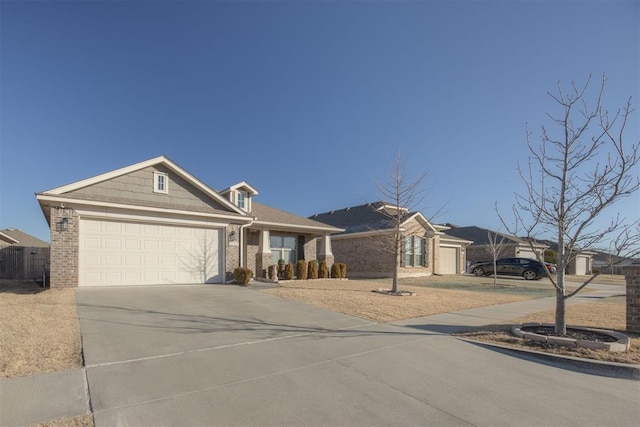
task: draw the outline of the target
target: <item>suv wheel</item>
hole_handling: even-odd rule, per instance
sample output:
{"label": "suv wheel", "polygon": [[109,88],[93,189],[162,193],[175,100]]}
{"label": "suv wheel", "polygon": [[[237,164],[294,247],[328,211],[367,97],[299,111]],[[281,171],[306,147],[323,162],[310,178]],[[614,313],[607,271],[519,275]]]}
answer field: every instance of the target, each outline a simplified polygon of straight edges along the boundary
{"label": "suv wheel", "polygon": [[524,279],[527,280],[536,280],[538,277],[538,275],[535,271],[531,270],[526,270],[523,274]]}
{"label": "suv wheel", "polygon": [[473,269],[472,273],[476,276],[484,276],[485,273],[483,268],[479,267],[477,267]]}

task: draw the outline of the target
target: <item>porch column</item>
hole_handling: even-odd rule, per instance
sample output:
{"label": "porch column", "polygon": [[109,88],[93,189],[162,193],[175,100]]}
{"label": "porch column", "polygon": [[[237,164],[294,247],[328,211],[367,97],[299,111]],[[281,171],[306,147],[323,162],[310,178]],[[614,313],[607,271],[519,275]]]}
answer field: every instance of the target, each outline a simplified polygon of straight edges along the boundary
{"label": "porch column", "polygon": [[272,254],[270,248],[270,233],[268,229],[261,229],[259,233],[259,246],[258,251],[256,254],[256,269],[255,276],[263,278],[267,277],[267,270],[268,266],[273,264]]}
{"label": "porch column", "polygon": [[320,239],[320,251],[318,255],[318,261],[325,261],[329,269],[334,263],[334,256],[332,252],[331,243],[331,239],[329,234],[324,234]]}

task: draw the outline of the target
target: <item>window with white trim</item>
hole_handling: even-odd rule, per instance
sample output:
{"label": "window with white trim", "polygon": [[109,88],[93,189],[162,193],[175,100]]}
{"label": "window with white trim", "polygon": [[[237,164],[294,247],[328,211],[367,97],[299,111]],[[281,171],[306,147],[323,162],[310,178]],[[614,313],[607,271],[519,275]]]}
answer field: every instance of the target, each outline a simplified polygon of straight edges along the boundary
{"label": "window with white trim", "polygon": [[168,173],[154,172],[154,192],[168,194],[168,180],[169,182]]}
{"label": "window with white trim", "polygon": [[274,263],[277,263],[279,259],[284,259],[286,263],[290,263],[294,264],[297,260],[296,253],[296,238],[289,236],[278,236],[270,235],[270,247],[273,258]]}
{"label": "window with white trim", "polygon": [[425,266],[425,243],[424,239],[418,236],[408,236],[405,238],[404,251],[404,260],[404,267],[421,267]]}
{"label": "window with white trim", "polygon": [[241,209],[245,210],[246,211],[248,206],[247,205],[248,200],[247,199],[247,193],[246,191],[238,190],[237,193],[237,206]]}

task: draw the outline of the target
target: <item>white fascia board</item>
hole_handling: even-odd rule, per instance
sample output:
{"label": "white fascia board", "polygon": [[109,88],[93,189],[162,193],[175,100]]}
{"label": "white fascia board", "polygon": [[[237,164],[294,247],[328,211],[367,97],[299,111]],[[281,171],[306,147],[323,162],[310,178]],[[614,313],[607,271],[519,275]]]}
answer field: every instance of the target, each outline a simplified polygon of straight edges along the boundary
{"label": "white fascia board", "polygon": [[239,208],[223,197],[165,156],[161,156],[154,158],[112,171],[46,191],[41,194],[59,195],[101,182],[105,181],[143,169],[149,167],[161,164],[172,170],[187,181],[221,204],[238,213],[243,213]]}
{"label": "white fascia board", "polygon": [[441,246],[454,245],[461,245],[466,246],[470,245],[474,242],[473,241],[458,239],[449,239],[441,237],[440,240]]}
{"label": "white fascia board", "polygon": [[245,181],[240,181],[242,182],[237,183],[222,191],[223,194],[237,189],[242,188],[246,189],[250,194],[251,196],[255,196],[259,194],[257,190],[255,188]]}
{"label": "white fascia board", "polygon": [[0,240],[3,240],[7,242],[7,243],[14,244],[19,243],[19,241],[12,237],[4,233],[0,232]]}
{"label": "white fascia board", "polygon": [[418,212],[408,218],[403,222],[403,226],[413,219],[416,219],[424,225],[426,226],[426,228],[432,231],[437,234],[443,234],[441,231],[436,229],[427,219],[422,213]]}
{"label": "white fascia board", "polygon": [[58,195],[72,191],[101,182],[111,179],[151,166],[168,161],[168,159],[164,156],[161,156],[121,168],[102,174],[65,185],[49,190],[43,192],[43,194],[49,194]]}
{"label": "white fascia board", "polygon": [[250,223],[254,219],[246,214],[239,216],[181,210],[122,204],[107,202],[102,202],[87,200],[80,200],[72,198],[68,198],[57,196],[52,196],[38,193],[37,198],[39,202],[51,202],[48,204],[64,204],[77,210],[79,206],[80,208],[84,206],[96,207],[118,209],[141,212],[153,212],[176,215],[181,215],[193,217],[203,217],[220,219],[224,219],[234,223],[243,222]]}
{"label": "white fascia board", "polygon": [[315,232],[332,233],[336,233],[344,231],[343,229],[333,227],[311,226],[306,226],[286,224],[280,223],[255,220],[253,223],[253,225],[266,227],[274,229],[293,230],[299,230]]}

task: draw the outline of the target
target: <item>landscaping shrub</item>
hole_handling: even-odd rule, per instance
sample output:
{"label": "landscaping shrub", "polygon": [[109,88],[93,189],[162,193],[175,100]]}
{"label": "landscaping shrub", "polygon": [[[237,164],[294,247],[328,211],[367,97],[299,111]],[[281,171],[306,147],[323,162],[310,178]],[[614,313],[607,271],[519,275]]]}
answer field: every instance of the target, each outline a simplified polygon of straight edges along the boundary
{"label": "landscaping shrub", "polygon": [[308,264],[308,279],[317,279],[318,277],[318,270],[317,263],[315,260],[311,260]]}
{"label": "landscaping shrub", "polygon": [[340,278],[340,271],[339,267],[337,263],[334,263],[331,268],[331,278]]}
{"label": "landscaping shrub", "polygon": [[327,266],[326,261],[321,261],[319,264],[319,275],[318,273],[319,278],[324,279],[328,278],[329,277],[328,270]]}
{"label": "landscaping shrub", "polygon": [[293,264],[289,263],[284,265],[284,280],[293,280],[294,276],[294,268]]}
{"label": "landscaping shrub", "polygon": [[340,278],[346,278],[346,274],[347,266],[345,263],[338,263],[339,275]]}
{"label": "landscaping shrub", "polygon": [[269,266],[268,267],[268,278],[271,280],[275,281],[277,278],[277,273],[278,269],[276,265],[271,265]]}
{"label": "landscaping shrub", "polygon": [[250,269],[242,267],[239,267],[234,269],[233,275],[235,282],[241,285],[245,285],[249,283],[249,282],[253,276],[253,272]]}
{"label": "landscaping shrub", "polygon": [[305,280],[307,277],[307,264],[305,260],[298,260],[296,266],[296,275],[298,280]]}

